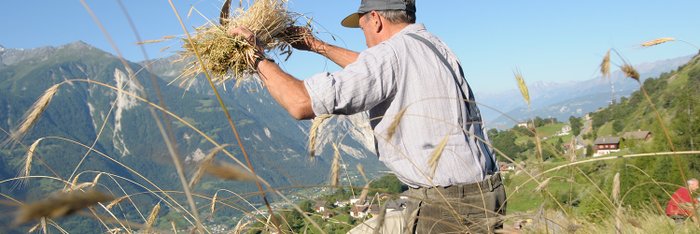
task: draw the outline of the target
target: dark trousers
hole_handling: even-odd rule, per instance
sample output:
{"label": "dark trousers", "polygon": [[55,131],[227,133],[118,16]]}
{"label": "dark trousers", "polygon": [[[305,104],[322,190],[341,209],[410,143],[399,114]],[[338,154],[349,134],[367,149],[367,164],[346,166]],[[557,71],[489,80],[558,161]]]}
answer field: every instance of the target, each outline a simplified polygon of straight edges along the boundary
{"label": "dark trousers", "polygon": [[501,181],[500,175],[498,173],[479,183],[441,187],[410,189],[403,194],[409,197],[407,208],[407,233],[492,233],[503,227],[503,217],[506,213],[506,198],[505,189]]}

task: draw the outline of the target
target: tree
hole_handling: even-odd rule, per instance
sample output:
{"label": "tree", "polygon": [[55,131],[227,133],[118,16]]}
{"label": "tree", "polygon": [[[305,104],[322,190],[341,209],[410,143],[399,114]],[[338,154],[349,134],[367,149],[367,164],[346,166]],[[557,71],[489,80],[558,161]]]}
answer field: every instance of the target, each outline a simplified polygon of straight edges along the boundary
{"label": "tree", "polygon": [[622,131],[624,128],[624,124],[619,120],[615,120],[614,122],[613,120],[612,126],[614,133],[618,133]]}
{"label": "tree", "polygon": [[570,116],[569,118],[569,122],[572,130],[573,136],[577,136],[580,134],[582,126],[582,123],[581,118],[573,117],[575,116]]}

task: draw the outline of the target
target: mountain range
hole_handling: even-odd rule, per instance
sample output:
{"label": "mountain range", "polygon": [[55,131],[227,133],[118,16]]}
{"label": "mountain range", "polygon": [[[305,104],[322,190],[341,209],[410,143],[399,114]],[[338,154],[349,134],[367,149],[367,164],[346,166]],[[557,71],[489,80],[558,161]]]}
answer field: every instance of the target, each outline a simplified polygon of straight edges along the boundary
{"label": "mountain range", "polygon": [[[487,127],[492,128],[507,129],[523,121],[536,117],[554,117],[562,121],[566,120],[571,116],[579,117],[610,104],[612,100],[628,96],[634,91],[639,90],[639,85],[635,82],[626,78],[622,72],[618,70],[611,73],[609,78],[598,77],[582,81],[556,82],[534,82],[527,85],[529,90],[531,105],[529,109],[523,100],[519,90],[513,89],[495,93],[480,93],[476,89],[477,100],[485,106],[481,106],[481,111],[487,123]],[[634,65],[643,80],[652,77],[657,77],[662,74],[676,69],[689,61],[692,55],[662,60]],[[497,111],[486,106],[496,107]]]}
{"label": "mountain range", "polygon": [[[150,78],[154,75],[168,109],[221,144],[232,145],[226,148],[242,161],[241,153],[222,110],[203,77],[198,77],[193,88],[188,90],[169,84],[181,65],[153,61],[137,63],[128,62],[126,67],[118,58],[83,42],[75,42],[64,46],[29,49],[16,49],[0,48],[0,128],[5,131],[0,136],[0,142],[8,142],[8,132],[14,132],[34,102],[51,86],[61,83],[55,95],[27,135],[19,141],[0,146],[0,179],[9,181],[0,184],[0,192],[22,201],[36,200],[58,191],[64,186],[59,179],[71,180],[74,173],[79,175],[77,182],[91,181],[100,174],[111,175],[109,180],[103,176],[99,183],[107,188],[122,188],[129,194],[153,190],[155,185],[164,190],[182,191],[175,169],[146,103],[135,98],[93,83],[99,82],[123,89],[157,103],[154,87]],[[318,187],[327,184],[333,155],[331,143],[339,144],[344,167],[348,169],[345,178],[352,180],[360,178],[354,169],[356,164],[362,164],[370,178],[386,170],[373,153],[373,137],[366,135],[368,126],[366,117],[361,115],[333,118],[320,129],[317,156],[310,161],[307,143],[311,121],[294,121],[253,78],[238,88],[219,89],[236,125],[257,174],[276,188],[305,187]],[[182,122],[172,121],[174,136],[188,179],[194,172],[198,163],[214,146]],[[228,182],[206,177],[193,189],[197,193],[211,196],[220,189],[227,189],[242,194],[258,191],[252,183]],[[53,178],[33,178],[21,187],[13,179],[24,170],[27,147],[40,139],[34,159],[29,165],[31,175],[49,176]],[[137,204],[152,206],[160,198],[153,195],[134,198]],[[232,161],[221,154],[216,156],[217,161]],[[103,154],[88,152],[86,148],[94,144],[94,150]],[[261,201],[255,196],[249,196],[248,200],[254,203]],[[132,214],[135,207],[125,207],[125,213]],[[9,224],[8,217],[2,216],[0,223]],[[151,71],[141,64],[154,64]]]}

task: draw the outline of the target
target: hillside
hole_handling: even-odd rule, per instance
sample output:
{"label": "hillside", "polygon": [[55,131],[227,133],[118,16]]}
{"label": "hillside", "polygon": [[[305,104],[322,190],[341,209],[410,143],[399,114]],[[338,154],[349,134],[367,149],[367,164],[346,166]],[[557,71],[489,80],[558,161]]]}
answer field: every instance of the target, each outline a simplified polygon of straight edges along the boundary
{"label": "hillside", "polygon": [[[531,109],[527,109],[524,102],[512,102],[519,99],[519,92],[515,89],[494,94],[480,93],[477,89],[477,100],[486,105],[494,107],[519,121],[539,116],[544,118],[551,117],[562,120],[572,116],[580,117],[588,113],[610,104],[613,86],[616,99],[629,96],[633,92],[638,89],[638,85],[627,81],[621,71],[612,72],[610,79],[599,77],[581,81],[561,82],[537,82],[528,84],[532,103]],[[681,57],[639,64],[635,66],[643,80],[658,76],[663,73],[667,73],[676,69],[689,61],[693,56]],[[481,108],[489,127],[493,128],[506,129],[516,125],[511,120],[488,108]]]}
{"label": "hillside", "polygon": [[[100,184],[107,188],[122,188],[129,194],[153,190],[155,185],[164,190],[182,191],[181,187],[163,141],[145,104],[126,95],[117,95],[113,90],[79,81],[73,81],[62,85],[38,121],[21,143],[14,143],[0,148],[0,178],[4,180],[14,178],[23,167],[28,146],[42,138],[31,166],[31,175],[69,178],[74,171],[80,175],[78,182],[90,181],[101,173],[113,174],[113,180],[101,179]],[[237,126],[257,173],[275,187],[318,187],[326,184],[333,153],[330,149],[330,142],[342,143],[343,163],[350,169],[361,163],[370,177],[385,169],[366,146],[370,145],[366,131],[362,130],[363,116],[335,118],[322,128],[319,156],[312,162],[308,159],[307,138],[310,121],[295,121],[274,102],[267,92],[255,82],[248,82],[238,89],[220,90]],[[130,70],[135,71],[138,82],[129,80],[129,72],[116,57],[82,42],[78,42],[62,46],[22,50],[12,49],[0,49],[0,128],[6,131],[14,130],[23,118],[24,114],[41,94],[52,85],[74,79],[86,79],[124,87],[125,91],[147,94],[149,100],[155,101],[155,92],[150,80],[151,74],[138,64],[129,62]],[[161,88],[166,104],[171,111],[222,144],[237,145],[221,109],[209,90],[187,90],[167,84],[169,77],[159,77],[157,85]],[[188,176],[193,174],[197,162],[214,147],[193,130],[176,121],[173,125],[178,148]],[[0,192],[22,201],[36,200],[60,189],[64,185],[56,180],[35,178],[19,188],[13,180],[0,184]],[[211,197],[219,189],[226,188],[242,194],[256,191],[254,184],[223,182],[206,176],[194,190],[198,193]],[[135,206],[125,205],[120,213],[134,215],[134,209],[150,209],[159,199],[156,195],[134,196]],[[86,228],[99,228],[95,222],[86,225],[84,218],[72,218],[63,226],[77,232]],[[71,141],[90,146],[99,134],[94,149],[104,154],[91,153],[79,164],[87,149]],[[238,146],[229,146],[228,150],[242,160]],[[12,217],[2,216],[0,221],[4,230]],[[230,209],[223,212],[233,218],[240,212]],[[177,214],[176,210],[164,206],[164,214]],[[258,196],[251,196],[247,200],[259,206]],[[313,194],[308,191],[294,196],[302,198]],[[346,179],[359,179],[356,174],[347,174]],[[0,137],[0,143],[8,138],[4,132]],[[0,206],[0,211],[7,211],[10,207]],[[162,68],[171,72],[178,67]],[[222,154],[216,158],[228,162]]]}

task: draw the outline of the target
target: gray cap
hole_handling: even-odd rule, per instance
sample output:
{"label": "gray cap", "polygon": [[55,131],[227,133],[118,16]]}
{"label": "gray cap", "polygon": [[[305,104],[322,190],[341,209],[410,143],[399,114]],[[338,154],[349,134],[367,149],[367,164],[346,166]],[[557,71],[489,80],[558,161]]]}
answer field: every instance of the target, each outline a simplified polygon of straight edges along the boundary
{"label": "gray cap", "polygon": [[404,10],[408,12],[416,13],[415,0],[362,0],[359,8],[357,12],[352,14],[348,16],[343,20],[342,19],[341,25],[346,27],[353,28],[359,28],[359,19],[361,14],[367,13],[374,10],[380,11],[381,10]]}

